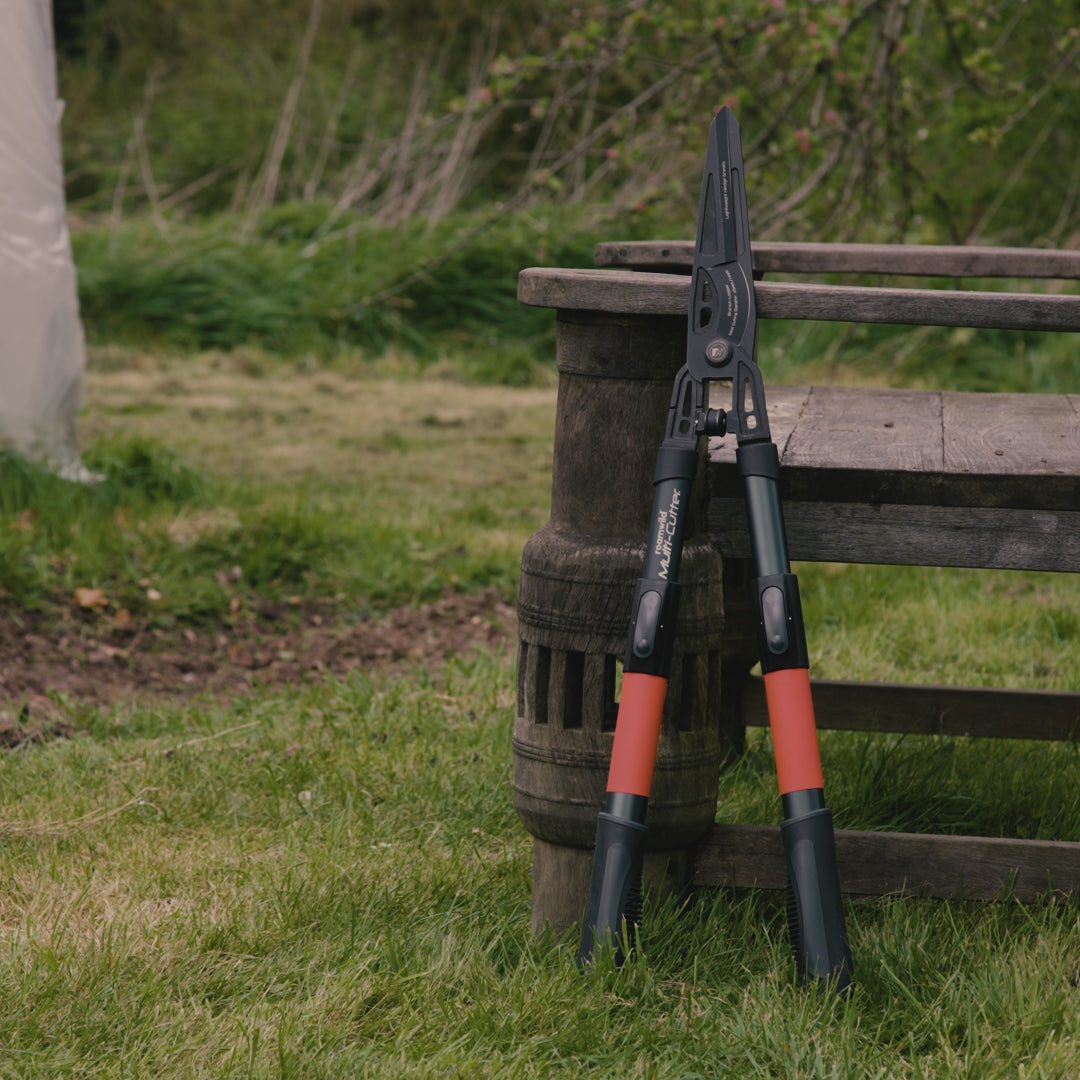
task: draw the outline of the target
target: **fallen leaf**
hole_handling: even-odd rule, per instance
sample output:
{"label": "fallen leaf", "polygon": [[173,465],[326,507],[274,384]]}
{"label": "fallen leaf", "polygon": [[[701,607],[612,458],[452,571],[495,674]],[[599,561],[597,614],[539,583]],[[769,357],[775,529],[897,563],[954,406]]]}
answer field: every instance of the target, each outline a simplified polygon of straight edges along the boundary
{"label": "fallen leaf", "polygon": [[99,610],[107,607],[109,601],[103,590],[99,588],[79,587],[75,591],[74,598],[76,605],[82,608]]}

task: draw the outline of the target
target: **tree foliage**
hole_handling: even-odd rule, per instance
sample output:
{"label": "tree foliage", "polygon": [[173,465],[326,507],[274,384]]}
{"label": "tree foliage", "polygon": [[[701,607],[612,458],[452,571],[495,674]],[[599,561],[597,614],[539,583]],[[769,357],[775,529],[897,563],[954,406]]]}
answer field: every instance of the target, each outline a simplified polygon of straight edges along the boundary
{"label": "tree foliage", "polygon": [[301,200],[326,206],[319,232],[330,233],[355,211],[385,225],[418,216],[434,221],[458,207],[528,205],[551,201],[610,206],[628,215],[659,205],[674,228],[688,230],[693,219],[706,124],[716,107],[731,103],[741,122],[755,232],[760,237],[1076,244],[1080,239],[1080,116],[1074,102],[1080,63],[1080,19],[1072,0],[751,0],[736,4],[696,0],[56,0],[70,200],[85,213],[240,211],[254,219],[276,201]]}

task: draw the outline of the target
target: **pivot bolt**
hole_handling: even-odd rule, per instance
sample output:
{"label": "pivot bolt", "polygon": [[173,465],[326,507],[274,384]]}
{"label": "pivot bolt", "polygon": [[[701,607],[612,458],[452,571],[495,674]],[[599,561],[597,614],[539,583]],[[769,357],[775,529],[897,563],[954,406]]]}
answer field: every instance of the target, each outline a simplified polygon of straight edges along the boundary
{"label": "pivot bolt", "polygon": [[727,362],[731,355],[732,351],[730,343],[723,339],[715,339],[706,345],[705,350],[705,356],[709,363],[715,366],[719,366]]}
{"label": "pivot bolt", "polygon": [[696,427],[696,433],[711,436],[722,436],[726,434],[726,423],[727,415],[724,409],[708,408],[698,415]]}

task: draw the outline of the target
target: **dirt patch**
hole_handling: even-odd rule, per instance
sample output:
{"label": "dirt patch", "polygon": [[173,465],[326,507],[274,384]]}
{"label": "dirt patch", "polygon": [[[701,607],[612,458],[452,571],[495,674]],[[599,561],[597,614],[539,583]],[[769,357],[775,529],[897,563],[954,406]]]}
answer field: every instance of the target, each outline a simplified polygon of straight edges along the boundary
{"label": "dirt patch", "polygon": [[449,593],[434,603],[397,609],[386,615],[349,622],[320,611],[269,605],[230,625],[206,629],[165,629],[136,625],[119,630],[100,614],[75,610],[46,614],[0,612],[0,748],[71,733],[61,719],[70,705],[109,705],[124,701],[189,699],[197,695],[228,696],[248,694],[257,688],[303,684],[356,670],[375,671],[438,666],[451,657],[466,657],[480,649],[516,647],[516,614],[512,607],[491,590],[472,595]]}

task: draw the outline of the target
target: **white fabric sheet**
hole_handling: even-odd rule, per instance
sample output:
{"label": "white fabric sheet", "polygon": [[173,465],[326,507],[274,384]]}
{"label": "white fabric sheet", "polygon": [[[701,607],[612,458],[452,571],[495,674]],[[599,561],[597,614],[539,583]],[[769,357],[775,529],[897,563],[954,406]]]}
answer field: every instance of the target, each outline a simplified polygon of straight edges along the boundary
{"label": "white fabric sheet", "polygon": [[2,0],[0,40],[0,444],[46,461],[76,479],[81,472],[75,422],[84,397],[85,343],[78,305],[75,272],[67,223],[59,127],[62,105],[58,98],[50,0]]}

